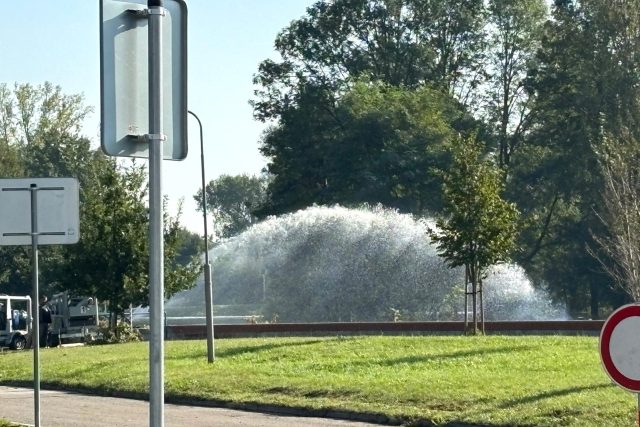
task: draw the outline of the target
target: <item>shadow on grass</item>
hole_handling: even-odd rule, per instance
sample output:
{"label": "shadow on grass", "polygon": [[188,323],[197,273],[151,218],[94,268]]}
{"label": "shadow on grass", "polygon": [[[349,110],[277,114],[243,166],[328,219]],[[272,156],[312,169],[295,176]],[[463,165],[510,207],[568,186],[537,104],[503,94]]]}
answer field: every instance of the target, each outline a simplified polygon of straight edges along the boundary
{"label": "shadow on grass", "polygon": [[586,386],[572,387],[552,390],[527,396],[517,399],[513,399],[498,406],[500,409],[506,409],[516,405],[530,404],[545,399],[566,396],[574,393],[578,393],[586,391],[590,391],[604,388],[615,387],[613,384],[605,383],[601,384],[598,384]]}
{"label": "shadow on grass", "polygon": [[[257,345],[249,345],[217,350],[216,353],[216,357],[232,357],[246,354],[250,354],[273,350],[281,348],[287,348],[325,343],[336,340],[337,339],[311,339],[302,341],[280,342],[268,343]],[[174,360],[189,359],[202,359],[202,354],[185,354],[183,355],[168,356],[165,358]],[[344,340],[343,338],[339,338],[340,340]]]}
{"label": "shadow on grass", "polygon": [[62,379],[77,378],[84,375],[84,374],[91,373],[95,374],[105,368],[106,368],[116,363],[112,360],[108,360],[100,361],[94,360],[89,363],[81,364],[76,364],[74,368],[65,367],[64,369],[61,367],[55,367],[55,375]]}
{"label": "shadow on grass", "polygon": [[276,386],[264,390],[265,393],[272,394],[277,394],[310,398],[341,398],[358,395],[360,393],[354,390],[336,389],[331,390],[321,389],[307,390],[286,386]]}
{"label": "shadow on grass", "polygon": [[468,350],[446,353],[442,353],[423,355],[413,355],[377,361],[355,361],[349,364],[354,366],[361,365],[367,365],[376,364],[380,366],[385,366],[390,367],[402,364],[413,364],[444,360],[460,359],[469,357],[480,356],[484,356],[490,354],[497,354],[501,353],[510,354],[517,352],[529,351],[535,348],[531,346],[523,346],[517,347],[509,346],[486,349]]}

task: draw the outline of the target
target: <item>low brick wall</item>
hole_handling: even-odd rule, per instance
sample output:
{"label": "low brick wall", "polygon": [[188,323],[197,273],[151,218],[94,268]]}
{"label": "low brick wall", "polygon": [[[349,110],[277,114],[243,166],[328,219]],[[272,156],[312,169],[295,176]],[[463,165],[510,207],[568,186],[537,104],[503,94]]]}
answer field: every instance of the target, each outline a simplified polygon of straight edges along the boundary
{"label": "low brick wall", "polygon": [[[403,335],[462,334],[464,330],[464,322],[330,322],[325,323],[279,323],[214,325],[214,333],[217,338],[272,336],[351,335]],[[586,335],[598,335],[605,321],[597,320],[571,320],[567,321],[499,321],[485,322],[486,334],[529,334],[533,335],[546,334]],[[202,325],[173,325],[167,327],[166,339],[201,339],[206,338],[206,327]]]}

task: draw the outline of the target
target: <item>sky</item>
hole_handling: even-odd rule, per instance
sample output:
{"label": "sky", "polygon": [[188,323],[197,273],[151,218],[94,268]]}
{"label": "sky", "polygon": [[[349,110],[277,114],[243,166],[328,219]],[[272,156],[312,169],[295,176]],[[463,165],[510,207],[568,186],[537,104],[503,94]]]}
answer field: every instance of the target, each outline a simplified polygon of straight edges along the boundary
{"label": "sky", "polygon": [[[275,36],[293,20],[302,17],[315,0],[188,0],[188,108],[199,116],[203,124],[206,182],[223,175],[258,174],[267,163],[258,151],[260,136],[266,125],[254,120],[249,103],[254,89],[252,79],[260,62],[267,58],[279,58],[273,47]],[[0,28],[0,83],[30,83],[38,85],[48,81],[60,86],[65,94],[83,94],[87,105],[94,107],[94,111],[84,124],[84,134],[99,146],[100,88],[99,0],[0,0],[4,6]],[[199,130],[196,120],[189,116],[189,145],[187,158],[182,161],[164,161],[163,166],[163,193],[169,197],[171,214],[175,214],[179,199],[184,200],[182,222],[191,231],[203,235],[203,217],[197,210],[193,196],[201,186],[200,147]]]}

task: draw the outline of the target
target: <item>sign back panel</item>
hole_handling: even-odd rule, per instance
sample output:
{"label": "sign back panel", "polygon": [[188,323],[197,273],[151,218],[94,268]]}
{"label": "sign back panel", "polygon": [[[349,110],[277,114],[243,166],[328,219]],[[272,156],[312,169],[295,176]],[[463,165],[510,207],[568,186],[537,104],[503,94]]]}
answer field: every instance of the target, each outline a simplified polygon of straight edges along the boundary
{"label": "sign back panel", "polygon": [[[100,0],[101,73],[101,144],[104,152],[112,156],[149,158],[149,143],[135,136],[149,134],[148,39],[148,19],[137,15],[131,11],[144,11],[147,7],[147,0]],[[164,0],[164,9],[162,45],[163,65],[163,126],[166,139],[163,144],[163,158],[170,160],[181,160],[187,157],[187,7],[183,0]]]}
{"label": "sign back panel", "polygon": [[38,236],[38,245],[59,244],[73,244],[79,241],[79,190],[78,181],[74,178],[24,178],[22,179],[0,179],[0,245],[31,245],[31,186],[35,185],[37,189],[37,224],[39,233],[46,233]]}

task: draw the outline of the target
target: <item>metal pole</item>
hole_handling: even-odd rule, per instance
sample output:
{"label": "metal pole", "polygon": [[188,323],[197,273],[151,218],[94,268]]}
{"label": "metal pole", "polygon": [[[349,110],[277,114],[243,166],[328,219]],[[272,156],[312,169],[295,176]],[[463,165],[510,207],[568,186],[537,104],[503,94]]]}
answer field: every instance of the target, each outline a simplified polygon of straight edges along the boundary
{"label": "metal pole", "polygon": [[32,309],[32,315],[34,323],[32,330],[33,360],[34,382],[34,423],[35,427],[40,427],[40,374],[39,337],[40,333],[39,322],[39,282],[38,277],[39,273],[38,268],[38,232],[37,209],[37,191],[38,189],[36,184],[30,184],[31,208],[31,231],[32,253],[32,290],[33,294]]}
{"label": "metal pole", "polygon": [[163,157],[162,86],[162,21],[164,10],[162,0],[148,0],[149,25],[148,30],[149,98],[149,179],[150,189],[149,198],[150,220],[150,275],[149,303],[150,309],[150,355],[149,359],[150,377],[150,427],[164,427],[164,331],[163,324],[164,302],[164,251],[162,189],[162,161]]}
{"label": "metal pole", "polygon": [[211,273],[211,265],[209,259],[207,213],[206,189],[205,172],[204,148],[203,139],[203,129],[202,124],[198,116],[190,110],[188,113],[195,117],[199,125],[200,135],[201,161],[202,195],[203,216],[204,228],[205,260],[205,264],[203,268],[204,275],[205,295],[206,327],[207,335],[207,348],[208,362],[211,363],[215,360],[214,341],[213,308],[213,303],[212,294],[213,296]]}

